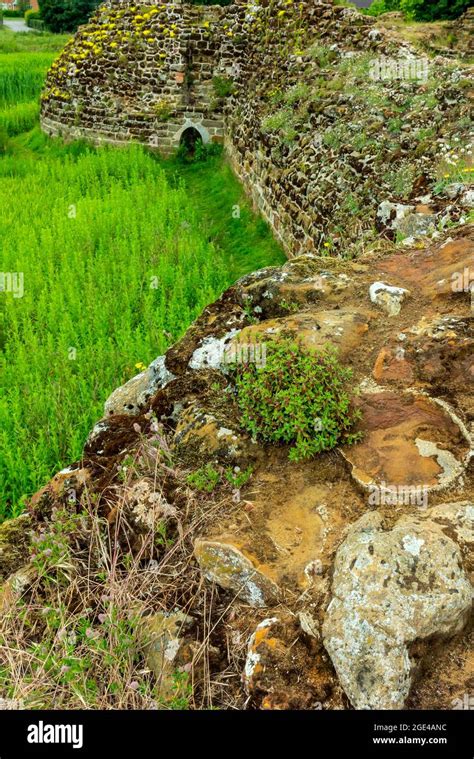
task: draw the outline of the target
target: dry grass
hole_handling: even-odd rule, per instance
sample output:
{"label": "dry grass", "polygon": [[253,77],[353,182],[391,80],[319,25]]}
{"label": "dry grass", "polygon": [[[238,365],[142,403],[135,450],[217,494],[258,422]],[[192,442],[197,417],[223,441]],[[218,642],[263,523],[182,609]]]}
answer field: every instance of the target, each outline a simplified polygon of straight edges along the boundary
{"label": "dry grass", "polygon": [[[225,486],[211,494],[196,494],[186,483],[187,472],[176,467],[161,431],[154,439],[143,439],[136,451],[128,455],[114,494],[108,493],[107,513],[100,499],[87,491],[75,505],[57,507],[36,534],[29,565],[5,586],[0,601],[0,698],[16,701],[28,709],[182,709],[235,708],[241,705],[240,677],[244,655],[244,644],[237,643],[228,623],[235,611],[230,609],[233,600],[204,583],[193,557],[193,539],[223,512],[235,507]],[[187,660],[183,667],[176,665],[174,694],[163,690],[161,680],[148,666],[144,653],[148,642],[143,632],[142,619],[161,612],[170,612],[179,609],[193,618],[192,628],[186,632]],[[98,519],[98,511],[109,515]]]}

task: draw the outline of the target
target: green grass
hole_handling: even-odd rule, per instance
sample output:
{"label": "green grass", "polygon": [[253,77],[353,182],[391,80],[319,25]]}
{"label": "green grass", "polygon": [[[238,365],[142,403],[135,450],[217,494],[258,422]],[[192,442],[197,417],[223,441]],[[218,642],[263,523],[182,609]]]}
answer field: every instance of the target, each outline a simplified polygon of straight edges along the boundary
{"label": "green grass", "polygon": [[[95,149],[79,142],[66,145],[43,135],[36,124],[37,103],[43,76],[60,43],[54,36],[44,35],[51,46],[31,34],[32,53],[25,50],[31,35],[6,35],[0,31],[0,228],[1,272],[22,273],[24,297],[7,291],[0,294],[0,483],[0,518],[21,512],[23,502],[55,472],[79,456],[89,429],[102,414],[104,400],[113,389],[137,373],[136,363],[149,363],[183,333],[195,316],[239,276],[259,267],[283,261],[283,255],[264,223],[252,214],[240,187],[221,157],[191,166],[161,161],[137,145],[124,149]],[[240,206],[240,218],[235,218],[235,205]]]}
{"label": "green grass", "polygon": [[16,33],[5,27],[0,27],[0,54],[5,53],[9,54],[16,53],[26,53],[30,54],[43,52],[48,55],[53,56],[61,51],[69,39],[71,35],[67,34],[53,34],[42,32],[34,32]]}
{"label": "green grass", "polygon": [[9,136],[15,136],[32,129],[38,121],[39,113],[39,104],[33,101],[32,102],[22,103],[0,109],[0,132],[4,132]]}
{"label": "green grass", "polygon": [[236,179],[228,164],[219,156],[213,157],[202,163],[198,162],[185,165],[178,161],[170,161],[163,164],[172,185],[183,184],[200,220],[203,233],[221,249],[226,252],[226,264],[229,268],[232,282],[250,271],[272,265],[282,264],[286,259],[280,246],[269,232],[269,228],[262,218],[254,213],[244,193],[242,186]]}

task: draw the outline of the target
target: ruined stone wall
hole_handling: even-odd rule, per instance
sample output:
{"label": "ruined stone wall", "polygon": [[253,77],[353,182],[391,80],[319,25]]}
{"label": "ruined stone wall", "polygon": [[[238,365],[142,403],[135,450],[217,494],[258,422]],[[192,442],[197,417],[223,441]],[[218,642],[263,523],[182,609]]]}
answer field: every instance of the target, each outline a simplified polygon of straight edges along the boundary
{"label": "ruined stone wall", "polygon": [[89,24],[81,28],[50,71],[42,98],[42,127],[48,134],[118,144],[134,140],[160,149],[166,155],[179,146],[182,134],[189,127],[194,127],[200,134],[203,142],[222,141],[224,133],[223,100],[214,93],[213,78],[225,75],[226,55],[221,53],[222,39],[214,31],[224,12],[220,6],[192,6],[174,2],[158,5],[136,6],[116,0],[108,0],[99,9]]}
{"label": "ruined stone wall", "polygon": [[[419,56],[407,43],[393,38],[356,10],[317,1],[269,0],[248,4],[241,1],[229,6],[190,6],[177,1],[160,4],[135,5],[129,0],[106,0],[88,25],[82,28],[50,70],[42,100],[42,126],[49,134],[121,144],[134,140],[168,154],[178,148],[184,131],[194,126],[204,142],[223,142],[236,174],[290,256],[310,251],[352,255],[377,238],[378,208],[388,200],[414,211],[431,203],[431,191],[447,176],[442,158],[456,145],[467,149],[472,113],[472,86],[467,79],[470,71],[456,70],[451,62],[420,61],[423,77],[375,82],[370,76],[370,66],[375,60]],[[439,204],[428,211],[435,216],[445,210]],[[413,220],[416,230],[426,227],[424,219]]]}

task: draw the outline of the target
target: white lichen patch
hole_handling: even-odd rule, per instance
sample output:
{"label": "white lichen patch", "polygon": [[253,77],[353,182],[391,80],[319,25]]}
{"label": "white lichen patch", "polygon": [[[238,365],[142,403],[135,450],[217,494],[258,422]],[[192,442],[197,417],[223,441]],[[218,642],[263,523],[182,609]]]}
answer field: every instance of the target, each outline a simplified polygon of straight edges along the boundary
{"label": "white lichen patch", "polygon": [[379,281],[377,281],[370,286],[369,291],[370,300],[384,309],[389,316],[397,316],[400,312],[402,303],[410,292],[404,288],[391,286]]}
{"label": "white lichen patch", "polygon": [[414,535],[406,535],[402,540],[402,544],[405,551],[408,551],[411,555],[415,556],[419,556],[421,547],[423,546],[425,541],[422,539],[418,538]]}
{"label": "white lichen patch", "polygon": [[219,338],[210,336],[203,339],[200,346],[194,351],[188,365],[190,369],[198,370],[201,369],[221,369],[225,355],[226,347],[230,342],[240,331],[240,329],[232,329],[226,333],[223,337]]}
{"label": "white lichen patch", "polygon": [[464,465],[450,451],[439,448],[436,443],[418,438],[416,438],[415,443],[421,456],[426,457],[434,457],[442,471],[438,475],[438,487],[446,487],[458,479],[462,474],[464,470]]}

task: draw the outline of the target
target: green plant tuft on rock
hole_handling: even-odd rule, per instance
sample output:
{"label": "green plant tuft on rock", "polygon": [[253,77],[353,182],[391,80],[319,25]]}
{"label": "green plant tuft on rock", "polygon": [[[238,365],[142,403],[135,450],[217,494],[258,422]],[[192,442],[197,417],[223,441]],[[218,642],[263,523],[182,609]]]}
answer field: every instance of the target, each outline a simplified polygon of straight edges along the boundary
{"label": "green plant tuft on rock", "polygon": [[225,98],[234,93],[234,84],[231,78],[219,76],[215,76],[212,81],[212,83],[215,95],[219,98]]}
{"label": "green plant tuft on rock", "polygon": [[210,493],[215,489],[220,479],[220,474],[209,462],[206,466],[196,470],[187,476],[187,483],[196,490]]}
{"label": "green plant tuft on rock", "polygon": [[360,439],[360,433],[352,433],[351,430],[360,413],[352,407],[349,386],[353,371],[339,363],[336,350],[331,346],[319,351],[309,350],[299,343],[285,338],[269,345],[265,365],[259,368],[255,364],[239,365],[234,368],[237,393],[237,401],[241,414],[241,425],[254,437],[269,442],[291,444],[290,460],[299,461],[341,444],[350,444]]}

